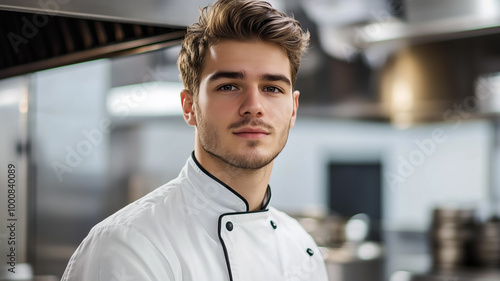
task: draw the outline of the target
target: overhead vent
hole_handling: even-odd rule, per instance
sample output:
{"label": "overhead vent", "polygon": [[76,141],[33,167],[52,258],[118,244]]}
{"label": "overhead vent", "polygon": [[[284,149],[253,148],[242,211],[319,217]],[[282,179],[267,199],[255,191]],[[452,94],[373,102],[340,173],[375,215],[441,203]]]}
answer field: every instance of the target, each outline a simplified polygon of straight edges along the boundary
{"label": "overhead vent", "polygon": [[7,11],[0,11],[0,45],[3,49],[0,53],[0,79],[46,69],[100,58],[145,52],[155,50],[177,44],[181,41],[185,34],[185,28],[181,28],[125,23],[58,16],[39,13],[30,13]]}

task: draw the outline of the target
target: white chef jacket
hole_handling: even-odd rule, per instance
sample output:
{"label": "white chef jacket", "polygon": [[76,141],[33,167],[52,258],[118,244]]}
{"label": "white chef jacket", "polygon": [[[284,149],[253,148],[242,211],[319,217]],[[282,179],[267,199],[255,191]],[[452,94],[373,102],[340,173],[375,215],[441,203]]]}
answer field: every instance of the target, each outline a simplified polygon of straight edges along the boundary
{"label": "white chef jacket", "polygon": [[[130,204],[95,226],[80,245],[71,258],[61,280],[110,281],[130,281],[134,280],[149,281],[242,281],[246,280],[259,281],[324,281],[328,280],[323,259],[315,243],[298,222],[282,212],[268,206],[269,200],[264,202],[262,211],[249,212],[248,203],[241,195],[209,173],[198,163],[193,153],[177,178],[153,191],[144,197]],[[269,186],[266,198],[270,198]]]}

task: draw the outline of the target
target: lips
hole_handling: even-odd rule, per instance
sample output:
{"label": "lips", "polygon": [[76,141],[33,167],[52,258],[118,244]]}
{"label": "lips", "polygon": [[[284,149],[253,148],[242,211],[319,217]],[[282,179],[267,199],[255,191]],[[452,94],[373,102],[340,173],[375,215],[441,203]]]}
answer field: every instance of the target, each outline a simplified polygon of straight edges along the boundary
{"label": "lips", "polygon": [[263,129],[259,128],[256,128],[246,127],[244,128],[239,129],[236,131],[232,133],[236,135],[236,136],[248,139],[259,139],[269,135],[269,132]]}

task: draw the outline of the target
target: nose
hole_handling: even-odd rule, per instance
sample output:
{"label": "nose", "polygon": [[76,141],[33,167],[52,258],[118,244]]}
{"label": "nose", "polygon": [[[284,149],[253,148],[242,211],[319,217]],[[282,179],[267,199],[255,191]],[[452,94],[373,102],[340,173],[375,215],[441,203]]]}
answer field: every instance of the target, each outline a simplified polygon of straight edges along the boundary
{"label": "nose", "polygon": [[240,114],[245,117],[259,117],[263,116],[263,110],[262,101],[263,97],[261,92],[259,91],[258,87],[250,87],[244,92],[243,99],[240,109]]}

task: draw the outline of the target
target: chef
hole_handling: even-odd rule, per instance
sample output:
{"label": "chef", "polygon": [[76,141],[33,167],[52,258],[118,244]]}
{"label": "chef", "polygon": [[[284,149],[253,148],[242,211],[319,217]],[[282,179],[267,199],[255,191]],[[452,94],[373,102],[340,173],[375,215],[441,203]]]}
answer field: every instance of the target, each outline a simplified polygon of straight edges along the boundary
{"label": "chef", "polygon": [[61,280],[86,280],[197,281],[288,280],[326,281],[327,277],[324,262],[316,244],[296,220],[270,206],[271,190],[268,185],[275,157],[280,153],[296,120],[299,92],[293,90],[301,56],[308,47],[309,33],[304,32],[297,21],[274,9],[266,2],[250,0],[220,0],[212,6],[202,9],[199,21],[189,27],[179,56],[178,63],[185,89],[180,93],[184,120],[195,129],[195,147],[178,177],[117,212],[94,227],[72,256]]}

